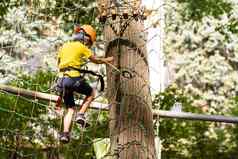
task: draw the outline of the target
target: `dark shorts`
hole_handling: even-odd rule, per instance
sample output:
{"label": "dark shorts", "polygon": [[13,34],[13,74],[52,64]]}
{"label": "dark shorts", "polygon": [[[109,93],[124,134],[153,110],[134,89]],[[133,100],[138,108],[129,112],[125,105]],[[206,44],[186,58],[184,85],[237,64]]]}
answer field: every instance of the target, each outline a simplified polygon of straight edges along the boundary
{"label": "dark shorts", "polygon": [[74,107],[75,105],[74,97],[73,93],[74,91],[81,94],[88,96],[90,96],[92,93],[93,89],[86,81],[86,80],[80,77],[62,77],[64,78],[59,78],[57,82],[57,90],[62,94],[64,101],[65,105],[68,107]]}

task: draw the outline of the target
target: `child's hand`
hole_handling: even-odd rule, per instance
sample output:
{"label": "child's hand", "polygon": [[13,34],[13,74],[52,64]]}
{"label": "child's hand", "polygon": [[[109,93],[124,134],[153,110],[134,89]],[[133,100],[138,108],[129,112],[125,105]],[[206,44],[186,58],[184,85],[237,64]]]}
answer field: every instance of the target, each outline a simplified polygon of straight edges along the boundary
{"label": "child's hand", "polygon": [[110,57],[108,57],[105,59],[106,63],[112,63],[114,59],[114,57],[112,56]]}

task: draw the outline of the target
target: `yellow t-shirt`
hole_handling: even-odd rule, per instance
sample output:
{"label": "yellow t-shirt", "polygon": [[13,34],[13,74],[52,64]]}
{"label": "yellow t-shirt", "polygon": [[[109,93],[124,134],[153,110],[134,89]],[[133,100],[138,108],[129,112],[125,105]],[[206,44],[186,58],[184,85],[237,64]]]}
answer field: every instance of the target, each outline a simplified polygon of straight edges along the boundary
{"label": "yellow t-shirt", "polygon": [[[69,67],[80,68],[92,54],[91,50],[86,46],[79,42],[66,42],[59,51],[58,54],[58,58],[59,62],[58,64],[58,68],[61,69]],[[71,71],[66,71],[65,74],[71,77],[76,77],[80,76],[80,73],[78,71],[74,70],[69,70]],[[64,73],[63,72],[59,72],[59,77],[63,77],[64,75]]]}

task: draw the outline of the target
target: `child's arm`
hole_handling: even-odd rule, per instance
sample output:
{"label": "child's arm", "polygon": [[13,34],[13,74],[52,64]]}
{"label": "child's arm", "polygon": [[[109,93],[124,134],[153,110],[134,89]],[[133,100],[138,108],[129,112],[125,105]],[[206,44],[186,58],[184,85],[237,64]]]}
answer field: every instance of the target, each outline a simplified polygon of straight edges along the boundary
{"label": "child's arm", "polygon": [[95,56],[91,56],[90,58],[89,56],[89,60],[94,63],[97,64],[104,64],[111,63],[113,61],[113,57],[112,56],[110,57],[104,58],[100,58]]}

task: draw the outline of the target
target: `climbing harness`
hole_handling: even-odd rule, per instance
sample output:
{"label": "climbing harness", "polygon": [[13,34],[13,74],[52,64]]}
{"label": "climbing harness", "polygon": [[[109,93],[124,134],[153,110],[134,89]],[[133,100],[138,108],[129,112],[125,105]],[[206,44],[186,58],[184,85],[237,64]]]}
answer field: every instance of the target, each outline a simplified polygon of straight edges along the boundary
{"label": "climbing harness", "polygon": [[60,72],[63,72],[75,70],[81,73],[85,74],[89,74],[97,77],[100,82],[100,87],[101,85],[100,90],[101,92],[104,91],[105,85],[104,81],[103,76],[90,70],[81,69],[73,67],[68,67],[60,69]]}

